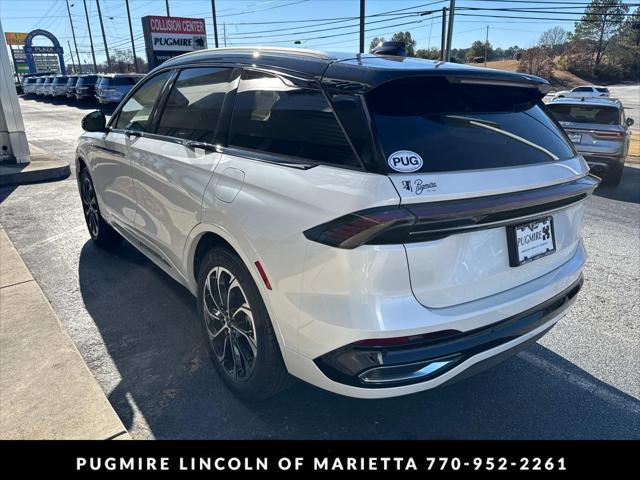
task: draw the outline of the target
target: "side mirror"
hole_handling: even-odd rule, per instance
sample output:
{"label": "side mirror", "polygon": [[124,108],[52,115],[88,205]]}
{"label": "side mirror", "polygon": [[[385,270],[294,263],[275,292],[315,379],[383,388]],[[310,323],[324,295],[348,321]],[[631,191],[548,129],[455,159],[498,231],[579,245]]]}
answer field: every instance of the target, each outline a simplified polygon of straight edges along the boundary
{"label": "side mirror", "polygon": [[91,132],[102,132],[106,131],[106,119],[104,114],[102,111],[96,110],[86,115],[82,120],[82,127],[84,131]]}
{"label": "side mirror", "polygon": [[626,121],[626,125],[628,126],[632,126],[634,123],[634,119],[632,118],[627,118]]}

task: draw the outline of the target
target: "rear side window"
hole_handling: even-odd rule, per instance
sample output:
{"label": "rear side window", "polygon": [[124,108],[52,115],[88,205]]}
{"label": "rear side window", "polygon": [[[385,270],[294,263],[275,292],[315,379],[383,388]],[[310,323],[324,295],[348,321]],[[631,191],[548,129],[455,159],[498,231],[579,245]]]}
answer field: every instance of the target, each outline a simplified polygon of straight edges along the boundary
{"label": "rear side window", "polygon": [[602,87],[596,87],[596,90],[601,93],[609,93],[609,92],[608,88]]}
{"label": "rear side window", "polygon": [[[375,130],[387,161],[391,163],[394,158],[416,154],[424,161],[418,172],[440,172],[507,167],[541,163],[570,158],[575,155],[573,149],[557,126],[548,116],[538,99],[539,95],[537,89],[475,84],[449,83],[445,77],[409,77],[386,83],[366,95],[366,101],[373,120]],[[389,172],[395,171],[389,166]]]}
{"label": "rear side window", "polygon": [[156,134],[210,143],[214,143],[214,135],[220,112],[226,93],[231,70],[226,68],[192,68],[181,71],[165,104]]}
{"label": "rear side window", "polygon": [[161,92],[163,87],[171,74],[167,71],[154,76],[145,82],[123,106],[118,117],[115,128],[120,129],[139,131],[146,131],[149,123],[151,113],[156,100]]}
{"label": "rear side window", "polygon": [[592,88],[590,87],[578,87],[573,90],[575,92],[592,92]]}
{"label": "rear side window", "polygon": [[571,105],[563,104],[550,104],[548,107],[556,119],[560,122],[587,123],[591,123],[611,125],[620,125],[621,121],[621,112],[617,108],[605,106]]}
{"label": "rear side window", "polygon": [[235,101],[229,143],[234,146],[332,164],[355,167],[360,165],[334,115],[331,106],[321,90],[310,82],[282,77],[267,73],[249,70],[245,70],[242,74]]}

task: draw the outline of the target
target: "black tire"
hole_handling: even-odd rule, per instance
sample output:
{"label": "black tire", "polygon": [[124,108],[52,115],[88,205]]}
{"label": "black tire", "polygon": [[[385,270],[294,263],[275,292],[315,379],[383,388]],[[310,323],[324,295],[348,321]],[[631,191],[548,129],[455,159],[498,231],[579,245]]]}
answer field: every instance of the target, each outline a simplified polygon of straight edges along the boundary
{"label": "black tire", "polygon": [[624,167],[623,165],[614,167],[607,171],[603,179],[603,184],[610,186],[617,186],[620,184],[623,173]]}
{"label": "black tire", "polygon": [[[209,355],[221,379],[236,395],[244,399],[260,400],[274,396],[294,384],[293,378],[287,371],[275,335],[271,321],[258,289],[245,265],[236,254],[225,248],[213,248],[205,255],[200,264],[198,279],[198,312],[203,333]],[[216,292],[223,292],[228,285],[232,285],[223,295]],[[212,289],[215,293],[215,297],[209,293]],[[249,307],[239,308],[241,304]],[[227,300],[221,300],[224,295]]]}
{"label": "black tire", "polygon": [[92,180],[86,168],[83,168],[80,173],[80,180],[79,187],[85,221],[92,240],[99,246],[103,248],[110,249],[115,247],[121,244],[122,238],[103,218],[100,211]]}

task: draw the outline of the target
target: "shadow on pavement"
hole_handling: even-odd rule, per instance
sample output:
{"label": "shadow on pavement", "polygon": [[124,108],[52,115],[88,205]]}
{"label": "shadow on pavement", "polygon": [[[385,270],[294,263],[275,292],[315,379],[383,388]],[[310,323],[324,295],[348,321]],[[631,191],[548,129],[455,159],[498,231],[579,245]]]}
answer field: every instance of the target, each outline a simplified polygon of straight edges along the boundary
{"label": "shadow on pavement", "polygon": [[[225,388],[209,362],[197,320],[195,299],[128,244],[113,252],[102,251],[89,242],[82,248],[79,266],[80,291],[87,311],[92,316],[120,376],[119,382],[108,398],[132,436],[162,438],[233,438],[374,439],[550,438],[595,439],[640,437],[640,402],[594,377],[539,344],[492,369],[448,387],[404,397],[381,400],[358,400],[331,394],[300,382],[283,394],[263,402],[241,402]],[[93,371],[101,365],[91,365]]]}
{"label": "shadow on pavement", "polygon": [[632,203],[640,203],[640,168],[625,166],[623,172],[621,183],[617,186],[610,186],[605,184],[601,184],[594,193],[597,196],[620,201]]}

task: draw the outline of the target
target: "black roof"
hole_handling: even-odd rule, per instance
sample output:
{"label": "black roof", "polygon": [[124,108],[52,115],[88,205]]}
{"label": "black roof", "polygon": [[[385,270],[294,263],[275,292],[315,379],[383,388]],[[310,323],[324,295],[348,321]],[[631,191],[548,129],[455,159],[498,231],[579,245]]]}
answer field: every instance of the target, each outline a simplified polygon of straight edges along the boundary
{"label": "black roof", "polygon": [[317,51],[305,49],[252,47],[230,47],[226,48],[200,50],[175,57],[163,63],[157,69],[192,64],[222,63],[232,65],[251,65],[295,72],[314,77],[331,88],[356,92],[366,91],[388,81],[401,77],[437,75],[457,78],[463,80],[472,78],[474,82],[484,82],[536,87],[546,93],[550,84],[545,79],[531,75],[459,64],[408,57],[388,56],[368,54],[355,54]]}

